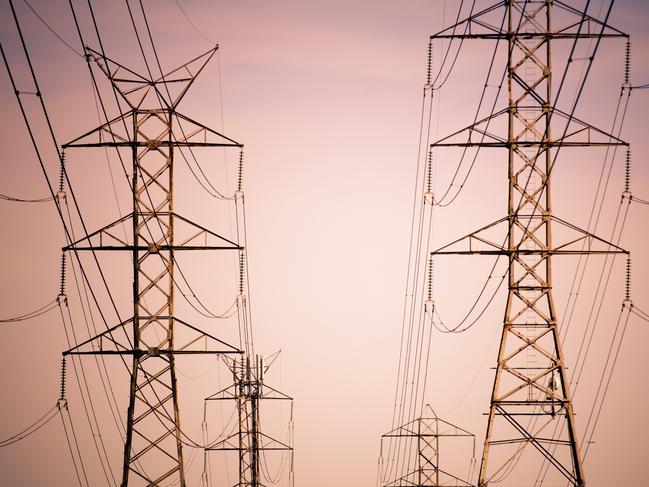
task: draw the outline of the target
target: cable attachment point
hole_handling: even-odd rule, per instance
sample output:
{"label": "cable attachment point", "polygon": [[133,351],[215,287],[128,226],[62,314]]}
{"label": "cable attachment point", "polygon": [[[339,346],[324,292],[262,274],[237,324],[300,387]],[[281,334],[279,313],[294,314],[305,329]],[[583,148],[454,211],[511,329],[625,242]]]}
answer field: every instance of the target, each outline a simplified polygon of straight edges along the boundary
{"label": "cable attachment point", "polygon": [[235,194],[235,198],[239,198],[243,196],[243,189],[242,191],[243,183],[243,164],[244,160],[243,149],[241,149],[239,155],[238,177],[237,182],[237,189]]}
{"label": "cable attachment point", "polygon": [[625,86],[628,86],[630,82],[630,73],[631,51],[631,43],[629,38],[626,43],[625,56],[624,81]]}
{"label": "cable attachment point", "polygon": [[434,165],[433,152],[429,151],[428,153],[426,175],[426,190],[424,194],[424,199],[427,204],[433,205],[434,201],[433,186],[433,177]]}
{"label": "cable attachment point", "polygon": [[432,62],[433,50],[432,41],[429,41],[428,47],[427,58],[427,65],[426,84],[425,88],[427,88],[431,87],[432,75]]}

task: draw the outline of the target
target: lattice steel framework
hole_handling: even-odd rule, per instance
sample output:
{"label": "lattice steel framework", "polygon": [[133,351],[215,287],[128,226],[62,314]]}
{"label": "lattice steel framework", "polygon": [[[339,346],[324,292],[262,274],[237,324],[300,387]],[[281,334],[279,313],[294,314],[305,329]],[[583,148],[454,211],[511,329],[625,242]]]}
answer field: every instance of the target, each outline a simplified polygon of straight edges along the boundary
{"label": "lattice steel framework", "polygon": [[205,451],[234,451],[238,453],[239,465],[239,480],[236,485],[240,487],[263,487],[263,482],[261,473],[262,455],[264,451],[286,451],[290,456],[289,465],[289,484],[293,486],[292,433],[292,417],[289,424],[289,444],[277,440],[262,432],[260,424],[260,403],[264,400],[282,400],[292,402],[292,398],[265,384],[264,379],[264,374],[268,368],[260,358],[256,357],[252,366],[248,356],[238,361],[225,360],[233,375],[233,385],[208,397],[205,401],[214,401],[231,400],[235,401],[238,419],[238,429],[228,437],[207,447]]}
{"label": "lattice steel framework", "polygon": [[403,440],[414,448],[416,457],[413,470],[398,478],[382,484],[385,487],[436,487],[446,485],[453,485],[459,487],[467,487],[471,485],[467,480],[450,473],[441,467],[440,460],[440,440],[452,438],[471,438],[475,442],[475,436],[471,433],[438,417],[428,404],[424,409],[422,416],[383,435],[381,440],[396,441]]}
{"label": "lattice steel framework", "polygon": [[[123,462],[122,487],[129,485],[186,485],[182,451],[183,435],[181,428],[175,357],[182,354],[240,354],[239,350],[176,316],[174,308],[174,288],[175,252],[191,250],[243,250],[239,245],[174,212],[174,154],[179,148],[212,147],[242,148],[241,144],[179,113],[176,108],[196,78],[216,52],[215,48],[157,79],[144,77],[90,49],[85,51],[128,105],[129,111],[64,145],[64,149],[76,147],[111,147],[130,153],[131,167],[132,212],[70,245],[64,250],[85,251],[111,250],[131,252],[133,280],[133,316],[64,353],[73,355],[92,354],[113,354],[132,357],[130,368],[130,391]],[[120,236],[119,231],[128,222],[131,227],[130,239]]]}
{"label": "lattice steel framework", "polygon": [[[554,216],[551,201],[551,174],[556,158],[561,148],[624,145],[623,141],[578,119],[556,107],[554,98],[551,42],[556,39],[580,39],[627,36],[621,32],[560,1],[547,0],[535,1],[509,0],[493,5],[435,35],[430,39],[493,39],[506,41],[508,107],[431,145],[431,149],[446,147],[502,147],[508,151],[508,216],[435,251],[432,255],[449,254],[503,255],[508,258],[508,295],[479,476],[479,486],[489,485],[506,477],[520,465],[514,481],[530,484],[542,465],[551,471],[548,485],[585,485],[571,399],[552,292],[552,256],[557,255],[605,253],[626,253],[622,249]],[[566,240],[556,244],[552,236],[555,228]],[[499,127],[506,127],[506,136],[497,133]],[[562,25],[553,25],[556,13]]]}

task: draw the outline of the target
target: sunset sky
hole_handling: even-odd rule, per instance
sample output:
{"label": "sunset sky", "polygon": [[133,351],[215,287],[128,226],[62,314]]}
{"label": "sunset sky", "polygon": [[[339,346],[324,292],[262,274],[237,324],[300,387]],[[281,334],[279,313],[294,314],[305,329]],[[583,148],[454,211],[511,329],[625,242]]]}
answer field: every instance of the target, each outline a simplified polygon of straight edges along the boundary
{"label": "sunset sky", "polygon": [[[454,22],[460,0],[369,1],[315,0],[241,1],[143,0],[163,71],[168,71],[219,44],[217,54],[180,105],[178,110],[245,145],[245,191],[250,296],[256,352],[265,356],[282,351],[266,377],[269,384],[294,397],[296,486],[375,485],[381,435],[390,429],[397,373],[428,37]],[[588,487],[637,483],[649,451],[649,397],[646,354],[649,323],[631,314],[605,402],[584,463]],[[101,124],[85,59],[70,49],[82,50],[68,1],[30,0],[29,5],[71,48],[58,39],[22,0],[13,1],[59,145],[71,140]],[[502,289],[479,320],[467,333],[432,336],[426,400],[439,416],[474,433],[480,458],[506,295]],[[66,241],[54,204],[1,201],[0,319],[24,314],[51,302],[59,292],[60,253]],[[59,398],[61,353],[68,348],[58,308],[31,320],[0,324],[1,356],[0,441],[18,433],[51,408]],[[479,159],[458,199],[450,207],[436,209],[433,241],[436,248],[507,214],[507,153],[492,151]],[[66,153],[68,173],[90,232],[130,212],[131,200],[117,159],[101,150],[77,149]],[[77,485],[61,419],[57,418],[35,434],[0,450],[0,483],[17,487],[40,485]],[[50,196],[4,66],[0,75],[2,161],[0,194],[26,200]],[[431,141],[471,124],[488,67],[490,41],[467,41],[445,86],[435,93]],[[602,149],[582,149],[560,158],[553,176],[554,214],[586,229],[605,155]],[[574,404],[580,439],[593,402],[611,340],[624,295],[624,261],[620,257],[614,263]],[[603,40],[575,115],[606,131],[611,131],[624,71],[624,39]],[[462,319],[489,273],[489,257],[449,257],[436,263],[435,302],[446,323]],[[183,431],[200,444],[204,397],[227,385],[227,374],[213,359],[179,362]],[[140,73],[145,70],[125,1],[91,1],[106,55]],[[649,89],[635,89],[630,96],[621,137],[632,145],[631,194],[649,201]],[[649,205],[631,203],[619,245],[632,252],[632,300],[639,309],[649,313]],[[187,277],[211,310],[225,310],[235,296],[237,270],[231,255],[214,257],[207,266],[194,255],[186,257]],[[649,83],[649,3],[642,0],[617,0],[608,23],[632,36],[631,85]],[[177,163],[177,211],[231,237],[235,220],[229,203],[207,197],[183,163]],[[580,291],[565,349],[569,376],[591,310],[598,306],[603,258],[593,258]],[[90,485],[106,485],[70,363],[66,395]],[[124,448],[90,358],[88,372],[97,418],[112,468],[119,478]],[[0,4],[0,41],[21,92],[34,91],[8,2]],[[608,241],[619,234],[613,226],[624,185],[624,150],[617,151],[596,233]],[[238,154],[202,149],[200,162],[215,186],[226,194],[234,193]],[[51,181],[58,182],[58,160],[35,96],[22,94]],[[130,307],[131,277],[127,259],[106,255],[107,281],[124,316]],[[565,313],[577,259],[564,257],[554,263],[555,297],[559,317]],[[73,1],[84,40],[94,50],[99,48],[87,2]],[[80,342],[88,338],[71,268],[66,287]],[[128,377],[123,367],[109,366],[122,416],[126,412]],[[189,485],[200,485],[203,451],[187,448]],[[281,437],[286,434],[287,409],[268,410],[268,430]],[[213,458],[214,486],[234,485],[234,469]],[[457,161],[438,159],[435,191],[447,186]],[[215,409],[209,415],[212,438],[231,412]],[[116,320],[96,273],[91,272],[110,323]],[[108,83],[98,84],[111,117],[117,114]],[[605,14],[609,1],[590,1],[589,13],[598,18]],[[236,329],[226,322],[213,330],[228,340],[236,338]],[[565,67],[565,47],[556,49],[554,63],[558,73]],[[577,91],[574,82],[561,98],[567,112]],[[143,29],[139,2],[130,1],[138,26]],[[149,59],[153,60],[148,38],[142,40]],[[71,207],[77,238],[82,229]],[[504,57],[498,57],[497,72],[502,72]],[[179,309],[189,309],[178,293]],[[581,9],[586,1],[567,2]],[[439,70],[438,51],[432,66]]]}

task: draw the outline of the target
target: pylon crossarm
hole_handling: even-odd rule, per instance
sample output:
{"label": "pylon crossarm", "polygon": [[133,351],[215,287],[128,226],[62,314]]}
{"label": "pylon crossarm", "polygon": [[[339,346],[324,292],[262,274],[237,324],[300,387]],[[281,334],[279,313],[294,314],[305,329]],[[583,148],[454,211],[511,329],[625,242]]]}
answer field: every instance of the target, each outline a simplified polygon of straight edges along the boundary
{"label": "pylon crossarm", "polygon": [[279,391],[272,387],[265,384],[262,385],[262,391],[260,397],[267,400],[293,400],[293,398]]}
{"label": "pylon crossarm", "polygon": [[[274,450],[279,451],[284,451],[288,450],[292,452],[293,448],[278,440],[271,437],[263,432],[259,432],[260,442],[259,450],[263,450],[272,451]],[[266,443],[263,442],[266,440]]]}
{"label": "pylon crossarm", "polygon": [[[506,108],[501,110],[457,131],[430,144],[430,148],[437,147],[462,147],[475,145],[496,143],[498,145],[506,143],[506,139],[498,135],[487,132],[488,127],[492,121],[508,113]],[[471,137],[474,131],[483,135],[481,142],[472,142]],[[452,142],[452,140],[466,133],[466,142]],[[484,142],[485,138],[494,142]],[[485,124],[484,128],[480,127]]]}
{"label": "pylon crossarm", "polygon": [[[242,148],[244,145],[236,141],[180,113],[174,111],[173,114],[177,120],[177,123],[182,127],[181,121],[186,122],[189,126],[190,133],[179,138],[175,136],[175,142],[173,142],[179,146],[192,145],[214,146],[215,145],[227,147],[228,146]],[[191,138],[198,133],[203,133],[205,142],[191,142]],[[223,142],[220,143],[208,143],[206,138],[209,134],[216,137]]]}
{"label": "pylon crossarm", "polygon": [[628,251],[622,248],[617,245],[607,241],[579,227],[556,216],[552,216],[552,221],[560,224],[582,234],[592,240],[592,241],[601,243],[613,249],[610,253],[623,253],[628,254]]}
{"label": "pylon crossarm", "polygon": [[178,214],[174,213],[172,214],[176,219],[184,222],[198,230],[198,233],[193,235],[189,238],[182,241],[179,245],[181,247],[201,235],[207,238],[209,236],[213,237],[217,239],[230,245],[232,250],[243,250],[244,248],[238,244],[233,241],[214,232],[200,225],[195,223],[188,219]]}
{"label": "pylon crossarm", "polygon": [[210,451],[240,451],[243,449],[239,445],[239,433],[235,431],[235,433],[226,438],[215,443],[204,449]]}
{"label": "pylon crossarm", "polygon": [[420,419],[416,419],[401,426],[387,433],[382,435],[382,438],[400,437],[419,436],[419,427],[418,429]]}
{"label": "pylon crossarm", "polygon": [[[448,244],[441,247],[431,252],[431,255],[451,255],[459,253],[479,253],[483,249],[477,250],[472,247],[472,241],[476,241],[486,244],[488,249],[494,249],[498,252],[502,252],[505,248],[501,245],[498,245],[483,237],[479,236],[479,234],[487,230],[491,229],[504,222],[507,222],[507,216],[496,221],[484,226],[477,230]],[[468,250],[452,250],[453,247],[462,243],[467,243],[468,246]]]}
{"label": "pylon crossarm", "polygon": [[[449,135],[438,140],[430,145],[430,147],[472,147],[495,148],[524,147],[538,147],[540,151],[552,147],[593,147],[628,146],[627,142],[601,129],[587,123],[554,107],[549,107],[550,119],[555,115],[566,123],[566,129],[561,137],[548,140],[539,134],[536,140],[518,140],[514,142],[508,141],[507,137],[488,132],[488,126],[495,120],[508,114],[507,108],[501,110]],[[525,125],[529,125],[528,130],[537,129],[532,126],[546,117],[545,113],[538,115],[536,119],[531,120],[519,117],[519,111],[527,107],[519,107],[513,116]],[[524,94],[534,97],[540,104],[544,103],[543,99],[533,90],[527,90]],[[527,87],[526,83],[514,76],[513,78],[523,87]],[[471,139],[474,132],[483,136],[478,140]],[[455,140],[464,134],[464,140],[460,141]]]}
{"label": "pylon crossarm", "polygon": [[[458,38],[474,38],[485,35],[498,36],[502,35],[502,31],[501,27],[496,27],[480,19],[482,17],[506,5],[506,1],[502,0],[494,4],[449,27],[448,27],[437,33],[430,36],[431,40],[437,39]],[[477,33],[473,31],[472,25],[474,24],[485,29],[485,33]],[[459,27],[464,27],[464,33],[456,33]]]}
{"label": "pylon crossarm", "polygon": [[108,238],[109,241],[115,241],[120,246],[128,246],[129,244],[123,239],[115,234],[111,230],[132,218],[132,214],[128,214],[109,224],[64,247],[63,246],[63,251],[76,250],[82,250],[90,247],[82,247],[80,244],[84,242],[90,243],[94,237],[99,237],[99,247],[103,246],[104,238]]}
{"label": "pylon crossarm", "polygon": [[[563,145],[567,145],[564,141],[573,138],[575,135],[585,133],[588,137],[580,143],[590,146],[616,146],[614,145],[628,146],[628,143],[616,136],[583,121],[574,116],[566,113],[558,108],[552,108],[550,116],[558,115],[561,119],[565,120],[566,126],[565,134],[560,138],[556,139],[555,146],[557,141]],[[578,126],[570,132],[567,131],[571,124],[575,124]],[[593,136],[603,136],[604,140],[593,140]]]}
{"label": "pylon crossarm", "polygon": [[[130,148],[134,147],[151,150],[172,147],[232,147],[243,148],[242,144],[178,112],[161,109],[144,110],[140,109],[135,109],[118,116],[94,129],[87,132],[62,146],[63,149],[89,147],[119,147]],[[139,126],[152,117],[156,118],[165,125],[154,136],[143,133],[139,130]],[[181,132],[180,137],[170,131],[169,125],[179,125]],[[140,117],[134,125],[135,115]]]}
{"label": "pylon crossarm", "polygon": [[[172,108],[177,107],[180,102],[196,79],[206,66],[219,48],[218,43],[216,46],[203,54],[198,56],[186,63],[161,76],[161,77],[154,81],[157,84],[162,82],[165,83],[170,83],[185,82],[186,86],[181,91],[174,100],[168,100]],[[186,72],[188,76],[183,78],[169,79],[175,74],[182,71]],[[195,63],[199,65],[197,69],[193,74],[189,67]]]}
{"label": "pylon crossarm", "polygon": [[[433,251],[430,255],[536,255],[540,256],[561,255],[576,255],[597,254],[601,255],[614,254],[629,254],[626,250],[591,233],[553,215],[549,216],[548,220],[556,223],[579,235],[569,239],[550,249],[543,248],[544,244],[537,237],[538,230],[548,222],[539,215],[527,215],[519,214],[514,224],[535,242],[537,248],[526,249],[521,247],[523,241],[519,242],[516,248],[512,249],[507,248],[504,243],[500,245],[480,234],[499,225],[508,221],[507,217],[502,218]],[[522,219],[539,219],[532,227]],[[501,241],[505,242],[506,229],[504,228]],[[475,247],[476,242],[484,245],[484,247]],[[585,244],[580,248],[574,248],[580,243]],[[463,247],[457,248],[459,244],[467,244]],[[599,248],[596,244],[600,244]]]}
{"label": "pylon crossarm", "polygon": [[[183,320],[176,317],[174,321],[183,325],[187,328],[199,334],[200,339],[204,338],[215,342],[223,346],[225,350],[211,351],[208,352],[204,351],[191,351],[185,350],[188,345],[184,346],[175,353],[211,353],[234,354],[243,354],[243,352],[234,346],[229,344],[198,328],[190,324]],[[195,340],[191,342],[194,343]]]}
{"label": "pylon crossarm", "polygon": [[204,399],[205,401],[218,400],[233,400],[237,398],[236,393],[236,385],[233,384],[209,396]]}
{"label": "pylon crossarm", "polygon": [[[128,342],[128,346],[121,344],[113,337],[113,333],[118,330],[122,329],[122,331],[127,324],[132,323],[132,317],[106,330],[98,335],[83,342],[63,352],[63,355],[78,355],[94,353],[102,353],[106,352],[115,354],[120,353],[124,353],[125,354],[133,348],[127,334],[125,334]],[[105,341],[115,346],[117,350],[111,351],[103,350],[104,342]],[[92,345],[93,349],[89,351],[80,350],[87,345]]]}
{"label": "pylon crossarm", "polygon": [[[620,37],[629,38],[628,34],[625,33],[589,15],[582,11],[578,10],[571,6],[560,0],[553,0],[554,5],[565,11],[572,13],[584,19],[589,24],[587,25],[594,24],[600,28],[600,35],[603,37]],[[578,26],[580,22],[571,25],[570,27],[574,27]],[[563,28],[555,32],[562,32],[567,28]],[[589,31],[586,35],[591,35]],[[579,37],[584,35],[582,32]],[[603,32],[606,30],[610,32]]]}
{"label": "pylon crossarm", "polygon": [[[170,349],[158,346],[140,349],[134,349],[123,327],[134,321],[130,318],[64,352],[63,355],[130,355],[138,357],[149,356],[149,357],[179,355],[224,354],[242,354],[243,352],[235,347],[178,318],[174,318],[175,322],[199,335],[179,348]],[[203,339],[212,341],[222,346],[221,348],[197,350],[188,350],[189,346]],[[128,344],[121,343],[113,336],[117,330],[124,331]],[[168,320],[170,316],[157,316],[156,320]],[[114,349],[106,349],[105,345],[113,345]],[[88,350],[83,350],[88,346],[92,348]],[[147,319],[141,315],[140,319]]]}
{"label": "pylon crossarm", "polygon": [[[190,250],[243,250],[243,247],[229,239],[218,234],[174,212],[156,211],[147,210],[151,213],[138,212],[137,216],[141,218],[155,219],[163,228],[168,229],[169,223],[162,218],[169,219],[174,218],[176,222],[176,233],[191,232],[188,236],[173,245],[168,245],[163,237],[159,237],[160,242],[146,243],[142,245],[136,246],[120,237],[115,230],[122,224],[134,218],[133,212],[107,225],[64,247],[63,251],[101,251],[105,250],[114,251],[146,251],[150,253],[158,253],[171,250],[183,251]],[[177,223],[183,222],[182,226]]]}
{"label": "pylon crossarm", "polygon": [[[517,32],[511,33],[502,25],[498,27],[480,19],[502,7],[507,8],[508,1],[500,1],[441,31],[436,34],[430,36],[430,40],[439,39],[474,39],[497,40],[511,39],[514,35],[519,39],[539,39],[568,40],[578,38],[605,38],[628,37],[628,35],[613,27],[568,5],[561,1],[554,0],[553,5],[564,11],[573,14],[579,17],[574,21],[570,21],[565,25],[548,32],[524,32],[519,28]],[[583,32],[583,25],[588,26],[588,30]],[[457,33],[460,27],[464,28],[463,32]],[[481,29],[474,29],[474,26]]]}
{"label": "pylon crossarm", "polygon": [[[112,60],[106,56],[98,52],[91,48],[85,47],[86,56],[93,60],[97,66],[111,83],[116,90],[132,109],[139,107],[146,96],[146,93],[139,101],[139,103],[135,103],[126,95],[137,89],[144,87],[148,91],[151,85],[151,81],[128,68]],[[127,85],[135,84],[138,88],[127,90],[121,85]],[[121,72],[125,72],[130,78],[118,78],[117,75]]]}
{"label": "pylon crossarm", "polygon": [[[127,131],[133,127],[133,112],[131,111],[120,115],[101,125],[62,145],[62,149],[85,147],[100,147],[108,144],[116,146],[132,146],[132,134]],[[115,124],[121,129],[127,132],[117,132],[112,128]],[[108,142],[104,142],[104,134],[108,134],[110,137]],[[97,139],[88,140],[92,135],[97,135]]]}

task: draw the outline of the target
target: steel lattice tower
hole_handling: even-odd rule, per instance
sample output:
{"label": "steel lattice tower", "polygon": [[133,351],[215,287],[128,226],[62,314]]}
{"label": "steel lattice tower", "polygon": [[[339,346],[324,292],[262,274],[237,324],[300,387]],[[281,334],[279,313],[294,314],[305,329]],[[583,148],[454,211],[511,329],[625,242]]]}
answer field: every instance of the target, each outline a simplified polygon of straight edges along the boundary
{"label": "steel lattice tower", "polygon": [[[90,49],[86,53],[108,79],[114,89],[126,102],[130,110],[63,146],[64,149],[76,147],[112,147],[130,153],[131,167],[132,212],[70,245],[64,250],[85,251],[123,251],[132,253],[133,316],[70,350],[64,354],[112,354],[132,357],[130,368],[130,391],[124,451],[122,487],[129,485],[186,485],[182,451],[183,435],[181,428],[175,357],[182,354],[202,354],[241,353],[236,347],[229,345],[176,316],[174,308],[174,284],[175,252],[191,250],[243,250],[239,245],[174,212],[174,151],[196,147],[228,147],[241,149],[242,145],[179,113],[176,109],[182,98],[219,47],[215,48],[157,79],[142,76]],[[131,225],[130,241],[117,234],[124,223]]]}
{"label": "steel lattice tower", "polygon": [[236,401],[236,409],[238,420],[238,429],[231,435],[207,447],[205,451],[233,451],[238,453],[238,461],[239,479],[236,487],[263,487],[261,471],[262,460],[261,455],[266,451],[287,451],[291,456],[289,461],[290,467],[289,485],[293,486],[292,433],[291,426],[289,426],[289,444],[280,441],[262,432],[260,418],[261,402],[265,400],[280,400],[292,402],[292,398],[264,383],[264,374],[271,365],[264,365],[264,361],[256,357],[254,363],[250,363],[250,358],[246,356],[237,361],[225,359],[226,363],[233,375],[233,385],[208,397],[205,401],[216,401],[231,400]]}
{"label": "steel lattice tower", "polygon": [[413,469],[393,480],[381,483],[382,487],[435,487],[452,484],[458,487],[471,487],[467,480],[461,478],[442,467],[440,459],[441,442],[452,438],[467,438],[473,440],[473,448],[475,452],[475,436],[471,433],[438,417],[429,404],[425,406],[421,416],[383,435],[382,439],[381,452],[383,452],[383,440],[391,441],[400,440],[410,443],[409,447],[413,448],[416,458],[414,462]]}
{"label": "steel lattice tower", "polygon": [[[584,478],[566,369],[566,363],[559,337],[558,323],[553,296],[552,259],[554,255],[621,253],[625,251],[553,215],[551,197],[552,169],[559,151],[566,148],[617,145],[626,145],[623,141],[588,124],[557,108],[553,89],[552,42],[556,39],[600,39],[604,37],[627,37],[623,33],[562,2],[554,0],[523,1],[507,0],[493,5],[435,35],[430,39],[485,39],[504,40],[507,44],[507,77],[508,107],[432,144],[431,148],[451,147],[502,148],[507,150],[508,178],[508,216],[437,250],[433,254],[464,254],[503,255],[508,259],[508,294],[480,470],[478,486],[490,485],[510,474],[522,459],[529,478],[516,477],[516,481],[530,483],[536,476],[540,465],[553,471],[551,484],[584,486]],[[556,228],[565,240],[557,244],[552,234]],[[555,14],[560,14],[561,25],[553,25]],[[497,134],[498,127],[506,127],[506,135]],[[505,238],[495,237],[497,230],[504,230]]]}

